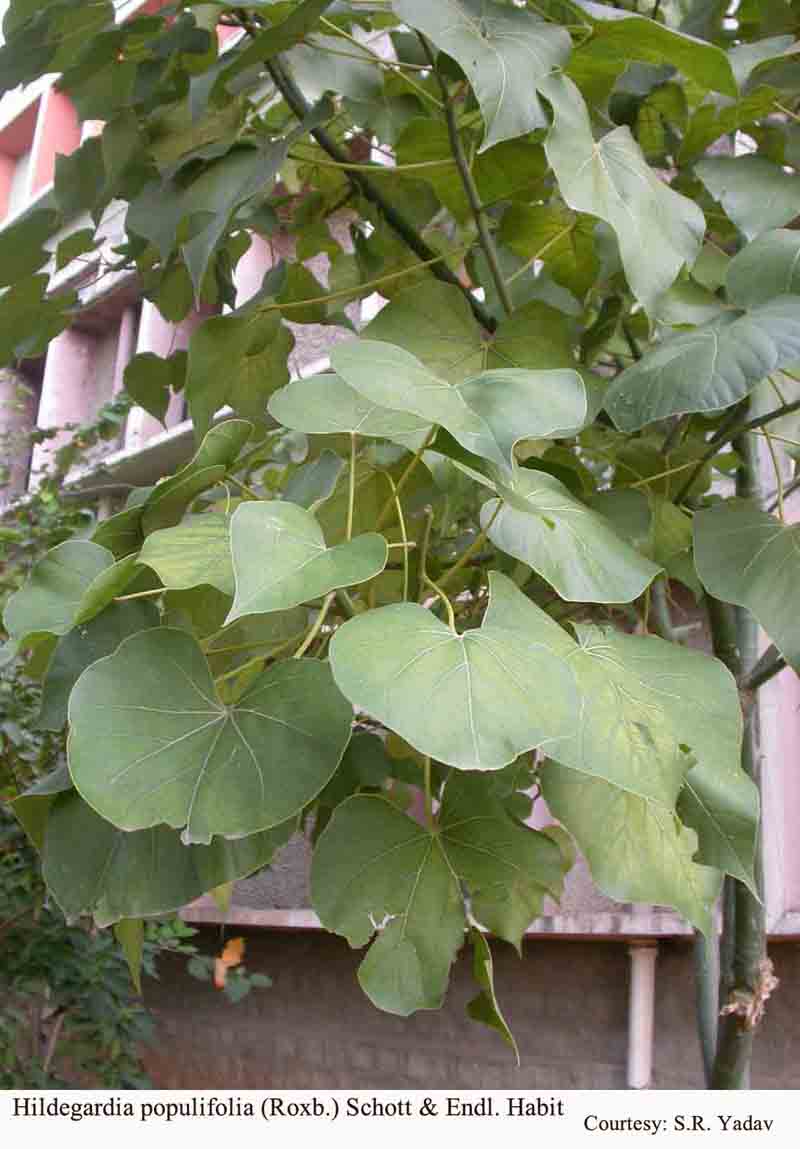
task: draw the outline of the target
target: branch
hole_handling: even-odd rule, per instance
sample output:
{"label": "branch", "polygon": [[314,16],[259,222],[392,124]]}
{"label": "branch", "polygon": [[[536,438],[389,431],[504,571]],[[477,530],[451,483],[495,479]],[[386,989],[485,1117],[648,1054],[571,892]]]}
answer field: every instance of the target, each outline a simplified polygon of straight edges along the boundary
{"label": "branch", "polygon": [[776,675],[788,666],[786,660],[773,643],[764,653],[749,674],[740,679],[739,688],[741,692],[754,692]]}
{"label": "branch", "polygon": [[711,439],[707,450],[698,462],[697,466],[673,500],[677,504],[685,499],[686,495],[704,466],[712,459],[723,446],[737,438],[762,427],[776,419],[800,410],[800,399],[785,404],[761,416],[752,419],[745,423],[740,422],[747,410],[746,405],[737,405],[726,417]]}
{"label": "branch", "polygon": [[487,221],[485,209],[471,171],[458,129],[452,98],[445,79],[437,70],[435,55],[429,42],[423,34],[418,32],[419,38],[441,90],[451,148],[477,228],[480,242],[501,303],[507,315],[513,313],[513,303],[501,271],[497,249]]}
{"label": "branch", "polygon": [[[733,931],[730,979],[723,987],[726,997],[721,1011],[717,1047],[712,1076],[712,1087],[718,1089],[744,1089],[749,1087],[754,1034],[763,1016],[766,1001],[777,984],[766,950],[766,928],[764,903],[740,881],[735,881],[732,892],[733,914],[729,900],[723,930],[727,944]],[[736,448],[741,461],[736,478],[736,495],[761,503],[758,444],[744,432],[762,424],[763,417],[745,424],[736,438]],[[734,613],[740,677],[752,675],[758,663],[759,626],[753,615],[746,608],[736,607]],[[758,706],[750,706],[746,708],[741,767],[759,788],[761,755]],[[761,835],[758,830],[754,873],[757,890],[762,888]]]}
{"label": "branch", "polygon": [[[422,238],[416,230],[361,171],[346,170],[345,174],[351,185],[380,211],[386,222],[420,260],[431,265],[431,273],[442,282],[458,287],[467,300],[475,317],[482,326],[491,332],[495,330],[496,321],[472,294],[446,266],[432,262],[440,257]],[[278,57],[265,64],[276,87],[295,116],[302,122],[310,112],[311,107]],[[349,156],[323,127],[312,128],[311,134],[321,148],[337,163],[349,165]],[[253,29],[248,26],[247,31],[253,36]]]}

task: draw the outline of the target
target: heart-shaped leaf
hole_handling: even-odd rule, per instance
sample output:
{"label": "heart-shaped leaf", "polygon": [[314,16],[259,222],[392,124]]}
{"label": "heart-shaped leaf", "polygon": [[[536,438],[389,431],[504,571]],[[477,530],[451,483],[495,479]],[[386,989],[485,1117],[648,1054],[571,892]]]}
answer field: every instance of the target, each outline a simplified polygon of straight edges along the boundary
{"label": "heart-shaped leaf", "polygon": [[777,296],[786,295],[800,296],[800,232],[788,229],[779,229],[764,233],[741,249],[728,264],[725,283],[727,299],[737,307],[750,308],[768,302]]}
{"label": "heart-shaped leaf", "polygon": [[561,75],[548,78],[541,89],[554,108],[554,121],[544,146],[563,198],[572,209],[602,218],[615,232],[626,277],[634,294],[649,313],[653,311],[660,295],[671,286],[684,264],[692,266],[698,254],[706,226],[701,209],[692,201],[675,192],[651,169],[627,126],[618,127],[595,142],[589,116],[580,92],[568,77]]}
{"label": "heart-shaped leaf", "polygon": [[254,428],[246,420],[228,419],[211,428],[206,435],[192,460],[172,477],[156,485],[148,495],[143,504],[142,529],[146,535],[156,530],[177,525],[181,520],[186,509],[197,495],[221,482],[229,468],[235,461]]}
{"label": "heart-shaped leaf", "polygon": [[517,468],[512,474],[495,483],[500,499],[486,502],[481,511],[481,522],[494,546],[530,566],[567,601],[611,603],[630,602],[638,598],[661,569],[640,554],[613,530],[607,520],[573,497],[559,480],[543,472]]}
{"label": "heart-shaped leaf", "polygon": [[164,586],[170,589],[184,589],[204,584],[214,586],[224,594],[232,596],[235,591],[230,546],[230,519],[226,514],[204,513],[187,517],[180,525],[155,531],[147,537],[138,558],[139,562],[150,567],[156,572]]}
{"label": "heart-shaped leaf", "polygon": [[605,406],[618,428],[630,432],[654,421],[678,414],[717,411],[731,406],[747,396],[757,383],[771,373],[800,359],[800,296],[779,296],[744,313],[731,312],[690,332],[673,335],[615,378],[607,392]]}
{"label": "heart-shaped leaf", "polygon": [[70,734],[68,748],[71,775],[80,793],[99,814],[123,830],[140,830],[164,823],[183,830],[184,842],[208,844],[215,835],[237,838],[276,826],[295,815],[324,787],[339,763],[350,736],[351,710],[335,687],[327,664],[310,660],[281,662],[257,677],[234,707],[219,702],[205,656],[192,636],[171,628],[156,628],[126,639],[114,654],[93,664],[83,673],[72,691],[69,706]]}
{"label": "heart-shaped leaf", "polygon": [[365,436],[386,438],[406,444],[416,450],[424,441],[430,428],[427,423],[413,415],[380,407],[366,399],[335,374],[327,373],[307,378],[294,380],[274,394],[269,403],[269,412],[284,426],[310,434],[353,433]]}
{"label": "heart-shaped leaf", "polygon": [[42,699],[38,722],[39,728],[56,731],[62,729],[67,720],[67,709],[70,691],[83,671],[94,662],[114,652],[122,640],[136,633],[159,625],[159,615],[155,606],[145,600],[113,604],[86,624],[74,627],[69,633],[60,638],[48,667],[43,686]]}
{"label": "heart-shaped leaf", "polygon": [[194,899],[225,882],[242,878],[268,864],[279,847],[285,844],[296,827],[296,818],[272,829],[233,841],[218,839],[208,846],[184,846],[178,833],[162,825],[128,834],[101,818],[74,790],[58,796],[49,809],[42,850],[43,877],[51,893],[68,919],[91,913],[101,928],[124,918],[153,916],[176,911]]}
{"label": "heart-shaped leaf", "polygon": [[411,819],[383,797],[359,795],[340,803],[316,846],[312,868],[312,903],[324,926],[346,937],[352,947],[363,947],[376,932],[377,936],[357,973],[363,989],[378,1007],[404,1017],[418,1009],[435,1009],[441,1005],[452,963],[463,942],[467,923],[460,882],[466,886],[475,918],[518,947],[525,928],[541,909],[545,893],[559,895],[563,877],[560,850],[552,839],[512,819],[482,777],[455,776],[447,782],[436,834]]}
{"label": "heart-shaped leaf", "polygon": [[695,561],[698,575],[705,589],[717,599],[749,608],[791,666],[800,673],[800,617],[796,608],[797,585],[800,578],[800,524],[785,525],[772,515],[745,500],[732,499],[697,512],[694,518]]}
{"label": "heart-shaped leaf", "polygon": [[760,155],[744,157],[707,156],[695,165],[695,172],[713,198],[718,201],[729,218],[749,240],[774,228],[781,228],[800,214],[800,175],[787,173],[781,166]]}
{"label": "heart-shaped leaf", "polygon": [[486,127],[481,152],[502,140],[519,137],[546,126],[547,119],[535,89],[547,75],[565,63],[571,52],[571,40],[565,29],[542,21],[530,11],[481,0],[438,0],[434,5],[427,0],[393,0],[393,8],[401,20],[422,32],[441,50],[456,60],[468,78],[480,105]]}
{"label": "heart-shaped leaf", "polygon": [[46,632],[56,635],[64,635],[71,629],[84,603],[86,595],[94,580],[114,564],[113,555],[103,547],[87,541],[69,540],[53,548],[36,564],[24,586],[9,598],[3,616],[5,628],[12,638],[21,639],[29,634]]}
{"label": "heart-shaped leaf", "polygon": [[662,68],[671,64],[703,90],[710,89],[736,99],[738,87],[732,66],[725,51],[713,44],[683,33],[637,13],[617,9],[587,0],[573,0],[574,5],[580,8],[593,22],[593,35],[589,41],[590,47],[597,46],[598,51],[609,52],[626,61],[637,60]]}
{"label": "heart-shaped leaf", "polygon": [[409,352],[386,343],[361,340],[338,345],[332,352],[332,364],[349,385],[372,402],[445,427],[468,450],[502,467],[512,465],[514,445],[523,438],[547,437],[581,425],[586,415],[586,395],[583,381],[574,370],[533,371],[514,369],[494,369],[452,386],[435,375]]}
{"label": "heart-shaped leaf", "polygon": [[231,544],[236,587],[234,603],[226,622],[230,623],[243,616],[287,609],[327,594],[332,590],[368,581],[384,569],[389,554],[384,536],[373,533],[364,534],[332,548],[327,547],[319,524],[310,512],[293,503],[273,501],[241,504],[235,511],[231,523]]}
{"label": "heart-shaped leaf", "polygon": [[[493,624],[491,606],[481,627],[458,635],[423,607],[412,604],[396,604],[369,612],[346,623],[335,634],[329,651],[335,682],[352,704],[385,724],[418,750],[444,763],[464,770],[497,770],[515,760],[521,753],[541,745],[574,740],[578,697],[569,667],[555,658],[523,614],[509,626]],[[559,628],[533,606],[502,574],[491,575],[492,603],[499,597],[521,602],[560,634]]]}
{"label": "heart-shaped leaf", "polygon": [[589,864],[594,880],[605,893],[619,901],[665,904],[674,907],[708,937],[712,928],[711,911],[719,893],[721,874],[696,862],[697,834],[681,825],[673,811],[594,778],[549,761],[541,772],[543,793],[551,811],[572,833]]}

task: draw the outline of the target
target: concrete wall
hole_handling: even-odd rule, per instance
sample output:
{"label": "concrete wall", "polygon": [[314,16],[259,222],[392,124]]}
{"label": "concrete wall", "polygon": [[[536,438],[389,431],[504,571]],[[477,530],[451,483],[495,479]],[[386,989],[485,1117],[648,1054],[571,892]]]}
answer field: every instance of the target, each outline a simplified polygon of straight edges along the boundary
{"label": "concrete wall", "polygon": [[[495,979],[501,1003],[520,1047],[522,1065],[518,1070],[500,1037],[467,1020],[463,1009],[475,992],[467,959],[458,962],[444,1009],[403,1019],[377,1012],[361,991],[354,976],[360,957],[340,939],[323,934],[252,931],[247,934],[247,967],[271,975],[274,988],[254,991],[235,1007],[207,984],[191,980],[180,958],[164,959],[160,983],[147,982],[144,999],[157,1015],[157,1042],[147,1055],[148,1068],[157,1088],[298,1089],[530,1089],[625,1088],[628,962],[625,943],[535,941],[526,943],[522,962],[507,944],[494,943]],[[686,942],[662,942],[657,967],[655,1088],[701,1088],[700,1056],[694,1031],[692,961]],[[756,1045],[754,1088],[800,1088],[800,947],[787,943],[771,949],[780,983]],[[218,931],[204,928],[199,940],[211,952],[220,945]]]}

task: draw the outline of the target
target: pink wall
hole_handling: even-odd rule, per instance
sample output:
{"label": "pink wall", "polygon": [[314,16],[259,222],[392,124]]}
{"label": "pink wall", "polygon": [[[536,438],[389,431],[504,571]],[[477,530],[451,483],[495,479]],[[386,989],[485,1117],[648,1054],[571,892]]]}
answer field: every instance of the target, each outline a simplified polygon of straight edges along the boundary
{"label": "pink wall", "polygon": [[33,172],[31,190],[33,196],[51,183],[54,177],[56,154],[68,155],[77,149],[81,140],[81,129],[76,110],[66,95],[51,88],[47,93],[43,102],[37,133],[36,150],[33,159]]}
{"label": "pink wall", "polygon": [[[201,309],[191,313],[179,326],[168,323],[153,304],[145,300],[142,307],[136,350],[138,354],[149,352],[166,359],[175,351],[187,349],[192,332],[214,309]],[[126,448],[135,449],[142,446],[150,439],[163,432],[164,428],[159,422],[141,408],[135,407],[128,416],[124,440]],[[183,395],[174,395],[171,399],[166,418],[166,428],[174,426],[183,418],[184,400]]]}

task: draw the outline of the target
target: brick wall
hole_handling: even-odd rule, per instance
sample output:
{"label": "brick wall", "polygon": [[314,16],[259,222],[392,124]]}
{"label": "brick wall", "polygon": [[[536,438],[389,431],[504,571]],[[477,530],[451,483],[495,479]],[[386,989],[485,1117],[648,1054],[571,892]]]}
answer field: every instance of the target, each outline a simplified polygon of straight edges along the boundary
{"label": "brick wall", "polygon": [[[500,1037],[466,1020],[464,1006],[475,991],[466,960],[458,963],[444,1010],[403,1019],[376,1012],[355,982],[358,957],[342,940],[322,934],[255,931],[248,935],[247,965],[272,976],[274,988],[255,992],[234,1007],[207,985],[190,979],[179,960],[170,958],[159,983],[148,982],[145,1000],[156,1013],[159,1035],[146,1060],[155,1085],[163,1088],[386,1089],[518,1089],[625,1088],[628,957],[623,943],[534,941],[526,943],[522,962],[506,944],[494,946],[496,983],[503,1007],[520,1046],[522,1065],[518,1070]],[[655,1088],[701,1087],[701,1065],[693,1024],[692,958],[686,943],[663,942],[658,959]],[[800,947],[787,943],[772,950],[781,984],[758,1042],[753,1084],[755,1088],[800,1088]],[[208,928],[200,935],[203,946],[215,947],[217,932]]]}

